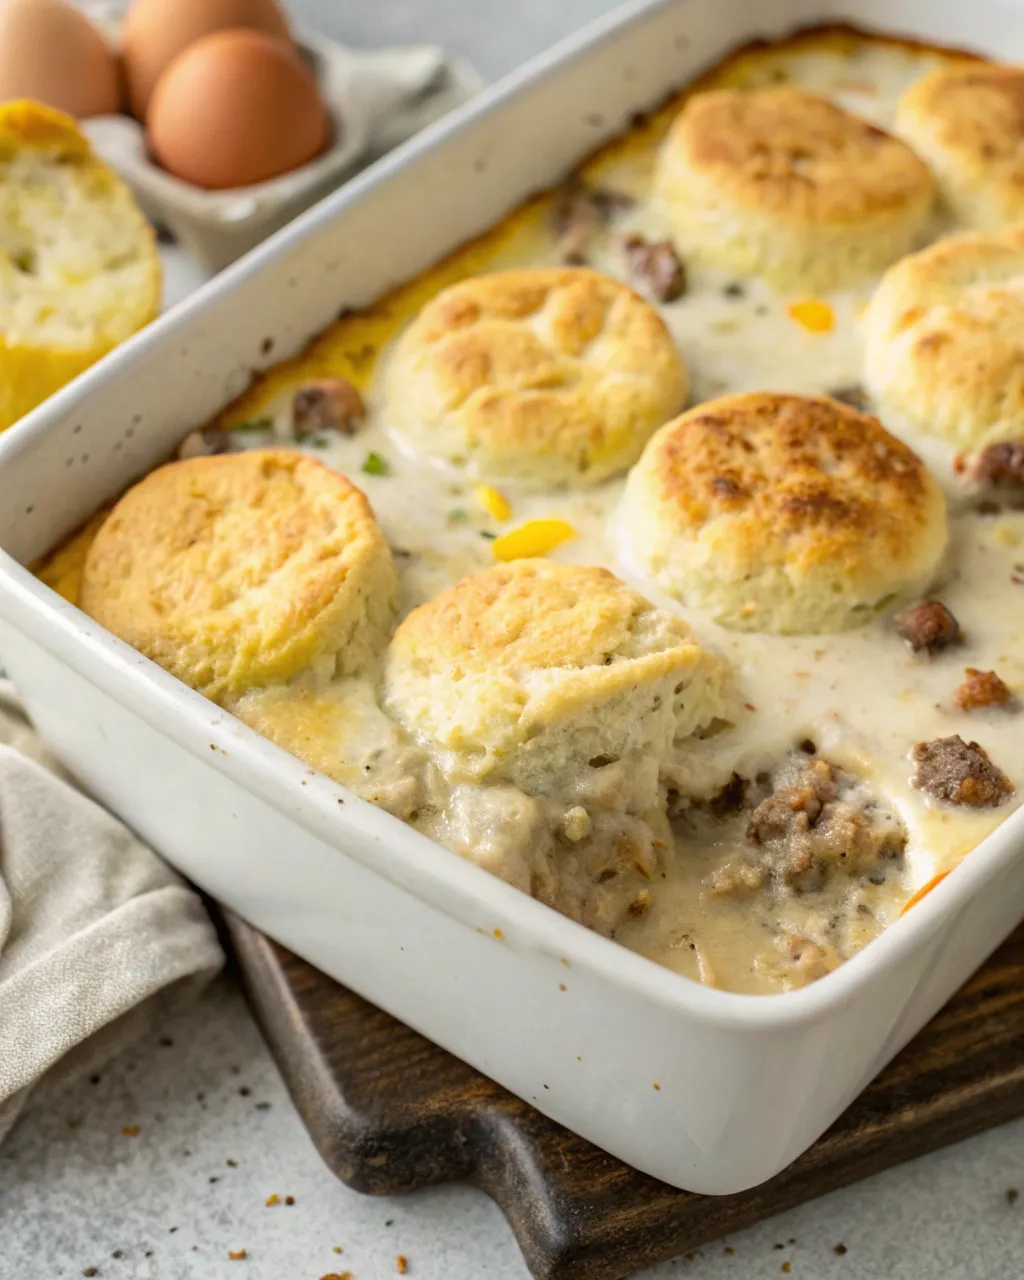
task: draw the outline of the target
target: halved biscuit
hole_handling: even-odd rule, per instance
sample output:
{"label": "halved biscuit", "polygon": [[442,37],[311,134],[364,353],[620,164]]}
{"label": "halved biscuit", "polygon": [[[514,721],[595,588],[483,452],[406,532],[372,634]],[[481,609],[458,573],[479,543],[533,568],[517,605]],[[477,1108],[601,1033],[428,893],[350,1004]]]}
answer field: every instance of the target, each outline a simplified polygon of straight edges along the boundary
{"label": "halved biscuit", "polygon": [[160,307],[161,269],[153,232],[124,183],[97,158],[72,119],[36,102],[16,101],[0,104],[0,431],[6,428],[155,317]]}

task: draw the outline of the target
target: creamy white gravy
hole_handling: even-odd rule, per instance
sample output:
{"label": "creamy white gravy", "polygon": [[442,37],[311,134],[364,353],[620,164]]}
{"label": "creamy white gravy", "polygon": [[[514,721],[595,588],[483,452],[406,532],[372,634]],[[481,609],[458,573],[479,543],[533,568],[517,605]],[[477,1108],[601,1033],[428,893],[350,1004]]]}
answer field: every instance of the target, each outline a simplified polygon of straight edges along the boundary
{"label": "creamy white gravy", "polygon": [[[856,775],[905,823],[909,841],[900,874],[881,887],[859,882],[849,890],[858,897],[845,951],[854,950],[892,920],[909,894],[968,853],[1019,804],[1024,786],[1024,716],[1003,710],[960,712],[951,700],[967,666],[996,671],[1019,696],[1024,696],[1024,586],[1012,580],[1024,557],[1024,512],[984,516],[969,510],[953,478],[951,450],[888,419],[884,424],[921,454],[950,496],[951,549],[933,590],[954,612],[967,636],[964,646],[930,658],[910,654],[886,619],[848,634],[789,638],[729,632],[663,595],[631,565],[627,535],[614,520],[622,480],[588,491],[525,496],[504,488],[513,515],[497,523],[473,497],[477,482],[405,452],[371,386],[369,424],[353,439],[331,434],[309,450],[362,486],[399,558],[404,612],[458,579],[495,563],[489,536],[538,517],[556,516],[572,524],[578,535],[553,553],[555,559],[609,565],[662,607],[683,614],[705,646],[726,655],[735,667],[747,708],[736,726],[704,743],[696,789],[710,793],[735,771],[747,777],[774,768],[800,739],[811,738],[821,756]],[[836,315],[831,333],[807,333],[786,312],[792,297],[778,297],[760,283],[691,269],[686,296],[660,309],[691,371],[694,402],[737,390],[825,393],[859,383],[862,355],[860,315],[872,287],[825,297]],[[814,966],[789,965],[772,933],[815,938],[827,930],[828,903],[780,906],[766,923],[764,903],[717,901],[706,892],[707,872],[743,837],[740,823],[681,825],[652,909],[618,931],[619,941],[689,976],[737,990],[778,991],[818,975]],[[787,80],[825,92],[848,108],[882,125],[890,124],[896,100],[908,83],[938,61],[937,55],[864,41],[852,48],[768,50],[747,68],[746,85]],[[363,761],[375,752],[393,760],[396,786],[415,763],[400,735],[377,708],[371,681],[340,684],[326,693],[340,708],[331,721],[333,769],[311,742],[323,729],[287,727],[277,714],[293,695],[284,689],[253,697],[240,708],[245,718],[316,765],[359,787]],[[915,743],[954,734],[978,741],[1018,787],[1014,799],[995,811],[942,807],[911,786],[908,754]],[[587,176],[638,199],[589,255],[592,265],[616,277],[629,278],[617,237],[627,231],[664,239],[667,227],[648,199],[650,154],[599,159]],[[503,874],[500,842],[495,846],[483,817],[475,841],[444,826],[434,814],[417,820],[427,832]],[[556,262],[551,236],[500,248],[484,269]],[[290,441],[290,391],[283,390],[262,409],[275,419],[274,434]],[[387,461],[388,475],[366,474],[361,468],[370,451]]]}

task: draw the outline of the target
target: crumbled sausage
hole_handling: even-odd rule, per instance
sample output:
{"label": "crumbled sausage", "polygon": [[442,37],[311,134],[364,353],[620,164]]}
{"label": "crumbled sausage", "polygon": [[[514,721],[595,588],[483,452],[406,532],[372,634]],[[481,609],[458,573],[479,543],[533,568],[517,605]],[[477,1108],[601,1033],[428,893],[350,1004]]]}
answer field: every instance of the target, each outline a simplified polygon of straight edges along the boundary
{"label": "crumbled sausage", "polygon": [[725,817],[739,812],[745,804],[747,792],[747,780],[734,771],[728,782],[707,801],[707,808],[712,815],[719,818]]}
{"label": "crumbled sausage", "polygon": [[337,431],[352,436],[366,417],[365,403],[357,388],[344,377],[332,376],[315,380],[302,387],[294,394],[292,402],[292,423],[294,436],[298,439],[324,431]]}
{"label": "crumbled sausage", "polygon": [[606,227],[616,214],[632,207],[634,200],[626,194],[606,188],[591,187],[574,177],[561,188],[552,207],[551,222],[561,260],[569,265],[581,265],[587,262],[589,249],[596,234]]}
{"label": "crumbled sausage", "polygon": [[636,233],[624,237],[623,246],[631,276],[641,289],[658,301],[670,303],[685,294],[687,284],[684,266],[671,243],[667,240],[651,242]]}
{"label": "crumbled sausage", "polygon": [[911,785],[938,799],[959,806],[975,808],[995,807],[1003,803],[1016,790],[1009,778],[992,763],[984,749],[976,742],[966,743],[958,734],[950,737],[917,744],[912,750],[911,758],[917,766]]}
{"label": "crumbled sausage", "polygon": [[1005,707],[1012,699],[1012,692],[995,671],[983,671],[969,667],[965,669],[965,678],[954,694],[954,703],[959,709],[967,711],[980,708]]}
{"label": "crumbled sausage", "polygon": [[795,824],[808,826],[817,821],[825,804],[835,799],[837,794],[833,770],[825,760],[814,759],[798,776],[794,784],[778,788],[754,810],[748,829],[748,837],[754,844],[765,844],[787,835]]}
{"label": "crumbled sausage", "polygon": [[208,427],[189,433],[179,445],[175,455],[177,460],[184,460],[229,452],[231,440],[229,433],[219,428]]}
{"label": "crumbled sausage", "polygon": [[813,758],[801,762],[795,775],[778,787],[753,811],[747,831],[748,842],[764,850],[772,872],[783,885],[798,892],[820,887],[829,868],[839,867],[850,873],[861,873],[882,859],[899,857],[906,844],[906,833],[893,815],[862,804],[854,808],[852,789],[847,788],[848,798],[840,798],[840,774],[824,759]]}
{"label": "crumbled sausage", "polygon": [[1024,494],[1024,438],[1017,440],[996,443],[975,454],[958,456],[954,465],[957,472],[976,484],[991,488],[1019,490]]}
{"label": "crumbled sausage", "polygon": [[732,856],[711,871],[705,882],[708,892],[714,897],[743,898],[761,889],[768,872],[764,866],[750,862],[739,856]]}
{"label": "crumbled sausage", "polygon": [[914,653],[924,651],[931,654],[962,642],[963,635],[958,622],[947,606],[936,600],[923,600],[896,615],[894,621],[898,633]]}

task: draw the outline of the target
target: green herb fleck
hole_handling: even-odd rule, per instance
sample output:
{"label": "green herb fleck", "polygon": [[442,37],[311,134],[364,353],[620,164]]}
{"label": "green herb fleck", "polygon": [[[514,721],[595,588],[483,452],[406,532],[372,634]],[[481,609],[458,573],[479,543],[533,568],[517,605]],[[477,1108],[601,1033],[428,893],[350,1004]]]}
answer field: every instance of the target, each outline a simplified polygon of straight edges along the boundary
{"label": "green herb fleck", "polygon": [[313,437],[311,442],[314,447],[319,449],[326,448],[330,442],[325,435],[317,435]]}
{"label": "green herb fleck", "polygon": [[480,531],[480,536],[487,540],[496,540],[497,534],[493,532],[487,531]]}
{"label": "green herb fleck", "polygon": [[447,520],[448,524],[455,524],[467,521],[469,517],[468,513],[465,509],[459,508],[454,508],[447,515]]}
{"label": "green herb fleck", "polygon": [[268,417],[247,420],[231,425],[228,429],[237,432],[259,432],[271,430],[274,424],[273,419]]}
{"label": "green herb fleck", "polygon": [[365,473],[370,475],[385,476],[390,474],[390,467],[387,461],[380,455],[371,451],[367,455],[362,465],[361,470]]}

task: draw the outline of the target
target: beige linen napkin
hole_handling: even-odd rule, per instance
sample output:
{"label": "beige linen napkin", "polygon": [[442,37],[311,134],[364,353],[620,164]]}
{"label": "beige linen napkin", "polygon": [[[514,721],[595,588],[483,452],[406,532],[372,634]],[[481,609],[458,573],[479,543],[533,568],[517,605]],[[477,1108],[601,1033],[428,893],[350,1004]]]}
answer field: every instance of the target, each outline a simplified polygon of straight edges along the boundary
{"label": "beige linen napkin", "polygon": [[35,1100],[81,1074],[95,1070],[133,1040],[162,1023],[173,1009],[199,992],[224,962],[218,939],[198,897],[119,821],[74,789],[32,729],[9,682],[0,679],[0,1141],[30,1097]]}

